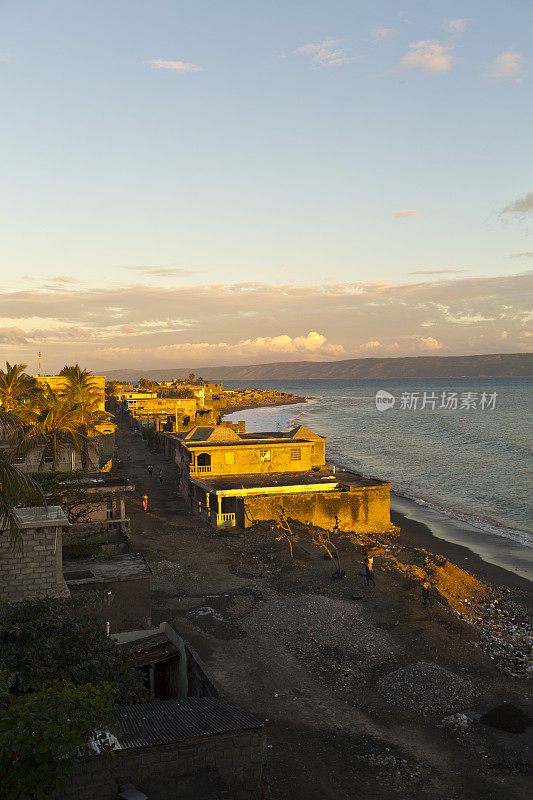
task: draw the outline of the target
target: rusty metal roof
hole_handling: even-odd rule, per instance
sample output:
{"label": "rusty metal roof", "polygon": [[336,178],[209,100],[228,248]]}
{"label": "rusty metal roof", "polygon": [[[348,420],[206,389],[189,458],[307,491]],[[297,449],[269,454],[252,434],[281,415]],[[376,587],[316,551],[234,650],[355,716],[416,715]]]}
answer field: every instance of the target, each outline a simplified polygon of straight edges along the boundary
{"label": "rusty metal roof", "polygon": [[124,643],[121,646],[133,654],[139,666],[163,661],[175,656],[179,655],[179,651],[163,632],[162,633]]}
{"label": "rusty metal roof", "polygon": [[254,716],[229,702],[217,698],[205,697],[148,702],[113,710],[120,732],[117,737],[122,749],[157,746],[202,737],[242,730],[258,729],[263,726]]}

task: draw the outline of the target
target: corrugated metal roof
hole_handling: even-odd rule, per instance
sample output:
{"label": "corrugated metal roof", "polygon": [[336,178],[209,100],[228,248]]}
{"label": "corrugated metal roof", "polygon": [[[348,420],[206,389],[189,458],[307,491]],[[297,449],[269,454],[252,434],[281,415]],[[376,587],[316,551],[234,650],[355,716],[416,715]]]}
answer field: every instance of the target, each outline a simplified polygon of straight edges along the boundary
{"label": "corrugated metal roof", "polygon": [[140,666],[152,663],[157,663],[179,655],[177,648],[168,638],[164,633],[161,633],[124,643],[122,647],[126,649],[134,655],[137,663]]}
{"label": "corrugated metal roof", "polygon": [[262,728],[262,724],[253,715],[228,702],[217,698],[205,697],[149,702],[116,709],[112,712],[121,731],[117,736],[122,748],[148,747],[183,741],[192,738],[207,736],[234,731]]}

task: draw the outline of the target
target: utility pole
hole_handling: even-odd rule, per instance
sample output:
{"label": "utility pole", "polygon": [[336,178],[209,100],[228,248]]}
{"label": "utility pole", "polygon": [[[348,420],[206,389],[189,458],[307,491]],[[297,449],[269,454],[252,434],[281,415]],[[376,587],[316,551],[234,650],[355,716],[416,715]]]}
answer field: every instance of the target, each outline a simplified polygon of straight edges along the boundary
{"label": "utility pole", "polygon": [[41,361],[42,353],[40,350],[38,353],[38,375],[40,378],[41,374]]}

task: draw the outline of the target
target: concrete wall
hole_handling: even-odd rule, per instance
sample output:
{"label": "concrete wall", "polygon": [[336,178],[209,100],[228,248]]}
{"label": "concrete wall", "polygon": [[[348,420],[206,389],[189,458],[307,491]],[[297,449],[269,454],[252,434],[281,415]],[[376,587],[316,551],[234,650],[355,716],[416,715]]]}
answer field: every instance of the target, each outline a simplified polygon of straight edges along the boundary
{"label": "concrete wall", "polygon": [[153,794],[163,797],[179,797],[181,784],[186,777],[208,773],[218,776],[227,788],[224,797],[240,800],[259,800],[262,795],[263,774],[266,762],[266,742],[263,730],[249,730],[192,739],[179,743],[147,748],[139,748],[117,751],[111,760],[96,756],[80,759],[76,762],[74,772],[66,786],[52,795],[54,800],[116,800],[118,788],[131,783],[150,798]]}
{"label": "concrete wall", "polygon": [[390,483],[377,486],[359,488],[348,491],[336,491],[324,493],[269,495],[239,498],[237,502],[237,513],[236,524],[245,527],[249,527],[256,522],[275,519],[281,506],[286,516],[307,523],[331,530],[335,523],[335,515],[339,518],[340,529],[344,531],[365,532],[384,532],[391,529],[390,514]]}
{"label": "concrete wall", "polygon": [[[263,474],[309,471],[313,466],[319,466],[324,464],[324,450],[322,442],[304,442],[294,443],[289,440],[285,443],[272,444],[267,441],[243,446],[230,443],[226,446],[210,447],[208,442],[203,448],[194,448],[195,464],[201,454],[209,454],[211,459],[210,477],[238,475]],[[296,460],[291,457],[291,450],[300,450],[300,459]],[[270,453],[270,460],[262,460],[261,455],[262,450]],[[193,476],[197,475],[193,464],[190,471]]]}
{"label": "concrete wall", "polygon": [[[74,580],[68,580],[67,585],[72,596],[83,595],[91,599],[86,605],[83,611],[101,623],[103,630],[109,621],[111,632],[150,626],[151,622],[150,574],[142,574],[121,578]],[[65,573],[75,572],[77,568],[77,560],[70,560],[63,565]]]}
{"label": "concrete wall", "polygon": [[44,595],[57,597],[65,591],[62,573],[62,527],[45,527],[21,531],[23,547],[22,551],[11,547],[9,535],[6,531],[0,532],[0,599],[15,602],[40,595]]}

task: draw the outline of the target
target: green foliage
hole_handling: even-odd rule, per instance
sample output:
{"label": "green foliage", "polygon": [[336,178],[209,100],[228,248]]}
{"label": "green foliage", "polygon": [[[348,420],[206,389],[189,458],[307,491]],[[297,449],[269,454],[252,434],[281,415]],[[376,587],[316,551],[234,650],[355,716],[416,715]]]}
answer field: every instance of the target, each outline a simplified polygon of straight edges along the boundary
{"label": "green foliage", "polygon": [[149,447],[151,451],[158,451],[160,447],[160,435],[154,429],[147,425],[141,425],[141,431],[142,437],[146,440]]}
{"label": "green foliage", "polygon": [[83,470],[79,470],[56,472],[43,472],[31,473],[31,477],[39,484],[42,489],[44,494],[48,495],[53,494],[58,494],[66,488],[60,485],[67,481],[78,480],[83,478],[85,474]]}
{"label": "green foliage", "polygon": [[[19,696],[9,692],[9,681],[6,673],[0,671],[0,777],[0,797],[9,800],[46,800],[57,786],[68,777],[79,748],[85,749],[87,740],[96,729],[104,730],[107,726],[113,701],[113,691],[110,685],[104,684],[97,689],[92,685],[75,686],[71,683],[56,681],[49,683],[39,691],[27,695]],[[99,745],[109,751],[100,735],[97,740]]]}
{"label": "green foliage", "polygon": [[122,650],[112,638],[106,636],[99,623],[83,614],[80,603],[72,599],[39,598],[17,603],[7,603],[0,606],[0,670],[5,670],[10,691],[17,695],[41,691],[48,681],[68,682],[78,687],[90,683],[98,688],[106,684],[111,684],[114,703],[118,705],[135,703],[144,698],[145,692],[140,673],[127,653]]}
{"label": "green foliage", "polygon": [[63,551],[63,558],[68,560],[94,557],[102,553],[102,545],[91,541],[91,535],[87,535],[80,541],[74,544],[65,545]]}

